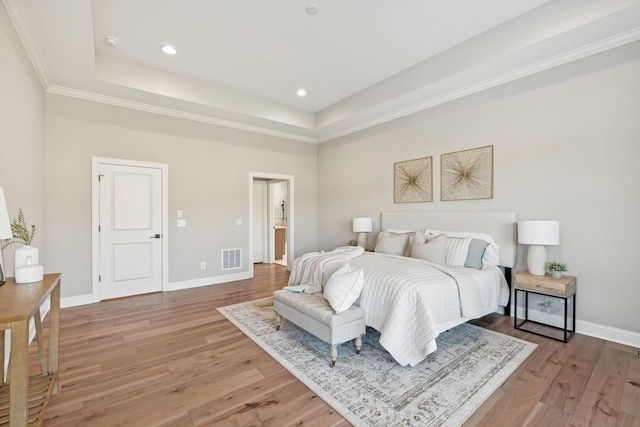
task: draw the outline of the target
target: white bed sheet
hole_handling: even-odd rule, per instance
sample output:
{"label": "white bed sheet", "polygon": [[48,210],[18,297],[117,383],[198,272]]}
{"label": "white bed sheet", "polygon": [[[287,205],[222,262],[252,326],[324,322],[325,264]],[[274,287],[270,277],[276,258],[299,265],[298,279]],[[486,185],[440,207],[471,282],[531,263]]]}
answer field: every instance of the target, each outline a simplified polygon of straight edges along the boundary
{"label": "white bed sheet", "polygon": [[298,279],[313,277],[325,279],[343,263],[348,262],[353,270],[363,268],[365,285],[356,304],[363,308],[367,325],[381,332],[380,343],[400,365],[414,365],[420,362],[430,353],[437,349],[435,338],[442,332],[468,320],[494,312],[508,301],[509,293],[506,281],[499,267],[489,266],[481,270],[458,267],[447,267],[417,259],[378,253],[348,254],[349,260],[344,252],[334,251],[321,254],[317,253],[294,264],[291,277],[297,279],[288,281],[290,286],[300,285]]}
{"label": "white bed sheet", "polygon": [[400,365],[416,365],[437,348],[435,340],[439,333],[466,321],[496,311],[500,302],[506,303],[508,299],[508,286],[499,268],[492,266],[482,270],[447,267],[416,259],[377,253],[366,253],[349,261],[352,269],[364,268],[365,288],[356,304],[365,310],[365,323],[381,333],[380,342]]}

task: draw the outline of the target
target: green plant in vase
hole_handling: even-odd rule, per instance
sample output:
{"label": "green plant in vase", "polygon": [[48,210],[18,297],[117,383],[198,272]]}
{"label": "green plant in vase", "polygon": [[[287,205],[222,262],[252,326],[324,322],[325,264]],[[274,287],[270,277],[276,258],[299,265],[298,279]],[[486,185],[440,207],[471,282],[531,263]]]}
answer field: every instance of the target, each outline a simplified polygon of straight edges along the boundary
{"label": "green plant in vase", "polygon": [[28,283],[42,280],[43,276],[43,266],[39,264],[39,252],[38,248],[31,246],[35,235],[36,229],[35,225],[27,226],[23,212],[19,208],[19,213],[17,217],[12,220],[11,227],[13,237],[6,240],[3,244],[3,248],[15,243],[23,243],[22,247],[16,249],[14,256],[14,274],[16,283]]}
{"label": "green plant in vase", "polygon": [[35,235],[36,229],[36,225],[27,226],[23,213],[21,209],[19,209],[19,213],[17,217],[12,220],[11,227],[13,238],[4,240],[2,244],[2,249],[3,249],[15,243],[22,243],[27,246],[30,246],[32,242]]}
{"label": "green plant in vase", "polygon": [[545,266],[546,270],[550,272],[553,278],[559,278],[562,276],[562,272],[567,271],[567,265],[568,264],[555,261],[549,261],[551,262],[547,262]]}

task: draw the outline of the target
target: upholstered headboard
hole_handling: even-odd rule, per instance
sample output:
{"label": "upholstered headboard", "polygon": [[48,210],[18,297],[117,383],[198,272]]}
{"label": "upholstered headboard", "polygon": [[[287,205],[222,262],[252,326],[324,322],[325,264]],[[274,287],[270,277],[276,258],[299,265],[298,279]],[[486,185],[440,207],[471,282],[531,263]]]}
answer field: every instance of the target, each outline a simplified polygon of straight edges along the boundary
{"label": "upholstered headboard", "polygon": [[516,235],[517,223],[517,212],[505,211],[458,211],[454,212],[420,211],[406,211],[404,212],[381,212],[381,230],[388,229],[403,229],[407,230],[432,229],[447,231],[460,231],[481,232],[489,234],[499,246],[500,266],[513,268],[516,260],[517,239]]}

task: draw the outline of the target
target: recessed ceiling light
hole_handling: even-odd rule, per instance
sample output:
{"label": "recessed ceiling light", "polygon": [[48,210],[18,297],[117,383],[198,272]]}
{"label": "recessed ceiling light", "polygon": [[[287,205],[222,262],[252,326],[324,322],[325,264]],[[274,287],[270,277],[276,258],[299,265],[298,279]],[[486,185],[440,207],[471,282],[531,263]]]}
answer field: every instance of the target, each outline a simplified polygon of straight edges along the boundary
{"label": "recessed ceiling light", "polygon": [[105,39],[106,43],[110,46],[115,48],[116,47],[118,46],[119,42],[120,41],[116,38],[111,36],[107,36]]}
{"label": "recessed ceiling light", "polygon": [[307,14],[312,16],[318,14],[319,12],[319,7],[317,4],[311,3],[312,4],[308,4],[305,8],[305,10]]}
{"label": "recessed ceiling light", "polygon": [[302,97],[306,96],[307,93],[306,90],[302,89],[300,89],[297,91],[297,95],[300,97]]}
{"label": "recessed ceiling light", "polygon": [[161,49],[165,54],[170,55],[174,55],[178,52],[177,51],[173,46],[169,45],[163,45],[161,48]]}

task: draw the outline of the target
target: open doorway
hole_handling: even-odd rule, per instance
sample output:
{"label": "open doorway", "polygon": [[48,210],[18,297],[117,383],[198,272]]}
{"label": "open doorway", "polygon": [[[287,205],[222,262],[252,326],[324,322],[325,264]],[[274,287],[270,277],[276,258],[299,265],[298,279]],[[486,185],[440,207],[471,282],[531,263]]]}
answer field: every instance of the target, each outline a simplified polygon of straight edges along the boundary
{"label": "open doorway", "polygon": [[274,263],[285,266],[287,266],[287,238],[286,240],[287,231],[288,191],[288,181],[282,181],[272,180],[268,182],[269,194],[269,206],[272,211],[273,224],[269,224],[274,233],[273,245]]}
{"label": "open doorway", "polygon": [[289,267],[293,261],[294,221],[294,201],[293,176],[266,173],[250,172],[250,208],[249,212],[250,242],[250,252],[251,256],[250,267],[253,275],[253,264],[257,262],[276,263]]}

